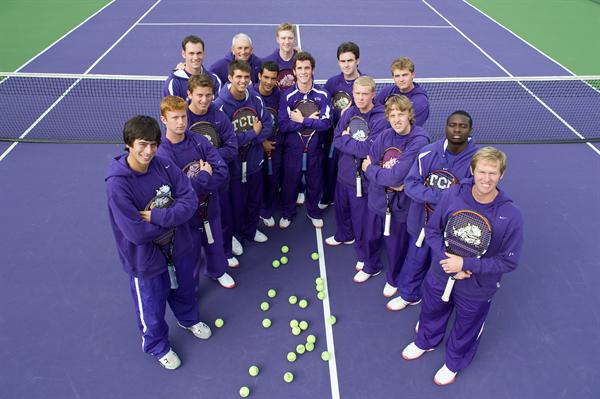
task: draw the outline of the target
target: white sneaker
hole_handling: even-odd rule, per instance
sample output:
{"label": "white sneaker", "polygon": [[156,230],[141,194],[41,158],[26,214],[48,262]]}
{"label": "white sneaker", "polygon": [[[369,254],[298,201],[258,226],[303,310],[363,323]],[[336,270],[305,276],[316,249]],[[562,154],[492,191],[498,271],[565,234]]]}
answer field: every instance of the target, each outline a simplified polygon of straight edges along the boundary
{"label": "white sneaker", "polygon": [[[407,307],[407,306],[411,306],[419,304],[422,300],[419,300],[415,302],[409,302],[405,300],[400,296],[389,301],[388,302],[386,306],[388,310],[394,311],[398,311],[403,309]],[[418,323],[417,321],[417,326],[415,329],[418,334]]]}
{"label": "white sneaker", "polygon": [[297,197],[296,204],[299,205],[303,205],[305,201],[305,194],[302,192],[300,192]]}
{"label": "white sneaker", "polygon": [[260,243],[266,242],[268,239],[268,238],[265,234],[258,230],[256,230],[254,238],[254,241]]}
{"label": "white sneaker", "polygon": [[243,253],[243,248],[241,244],[236,238],[235,236],[232,236],[232,251],[233,255],[237,256],[241,256]]}
{"label": "white sneaker", "polygon": [[434,383],[439,386],[444,386],[454,383],[457,373],[452,371],[444,364],[436,373],[434,377]]}
{"label": "white sneaker", "polygon": [[261,220],[265,226],[270,228],[275,226],[275,222],[273,217],[265,218],[260,217]]}
{"label": "white sneaker", "polygon": [[355,264],[355,269],[357,272],[362,270],[364,266],[364,262],[362,261],[357,261],[356,266]]}
{"label": "white sneaker", "polygon": [[285,229],[289,227],[291,224],[291,220],[287,219],[282,217],[279,221],[279,226],[281,229]]}
{"label": "white sneaker", "polygon": [[370,277],[375,276],[381,273],[381,271],[378,272],[373,274],[369,274],[365,272],[362,270],[359,271],[359,272],[355,274],[354,279],[353,277],[354,282],[358,283],[362,283],[367,281]]}
{"label": "white sneaker", "polygon": [[411,342],[410,344],[406,346],[402,352],[402,355],[403,359],[408,360],[415,360],[422,356],[424,353],[435,350],[433,349],[434,348],[425,350],[418,347],[415,343],[416,342]]}
{"label": "white sneaker", "polygon": [[235,282],[233,278],[228,274],[227,273],[223,273],[217,280],[221,286],[225,288],[230,289],[235,287]]}
{"label": "white sneaker", "polygon": [[236,257],[232,257],[227,259],[228,265],[228,267],[233,268],[238,268],[240,265],[239,261]]}
{"label": "white sneaker", "polygon": [[397,290],[398,290],[397,287],[395,287],[387,282],[386,283],[383,290],[383,296],[387,298],[389,298],[396,294]]}
{"label": "white sneaker", "polygon": [[158,360],[162,367],[169,370],[174,370],[181,366],[181,361],[176,352],[174,352],[171,348],[165,355],[158,359]]}
{"label": "white sneaker", "polygon": [[323,210],[329,207],[329,204],[325,204],[320,202],[318,204],[319,209]]}
{"label": "white sneaker", "polygon": [[343,244],[350,245],[354,243],[356,241],[353,239],[348,241],[342,242],[337,241],[335,238],[335,236],[331,236],[327,238],[326,237],[325,244],[329,246],[337,246],[343,243]]}
{"label": "white sneaker", "polygon": [[307,215],[310,220],[311,220],[314,227],[317,228],[322,228],[323,226],[323,219],[319,218],[313,218]]}
{"label": "white sneaker", "polygon": [[211,337],[212,333],[210,327],[206,324],[203,322],[199,322],[189,327],[182,326],[180,323],[179,326],[192,332],[195,337],[205,340]]}

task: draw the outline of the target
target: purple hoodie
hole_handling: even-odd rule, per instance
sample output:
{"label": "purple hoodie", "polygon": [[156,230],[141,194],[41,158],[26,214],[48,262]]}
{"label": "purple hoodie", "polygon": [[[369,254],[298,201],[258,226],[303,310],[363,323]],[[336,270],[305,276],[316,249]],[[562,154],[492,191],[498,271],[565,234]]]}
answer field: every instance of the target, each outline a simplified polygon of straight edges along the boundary
{"label": "purple hoodie", "polygon": [[[356,187],[356,172],[357,166],[356,162],[361,162],[369,153],[370,147],[380,133],[389,125],[385,118],[383,106],[376,106],[366,114],[362,114],[356,106],[351,106],[343,115],[334,132],[333,144],[340,152],[338,163],[338,171],[337,180],[342,183],[352,187]],[[366,120],[369,126],[370,133],[365,141],[359,141],[352,138],[351,135],[342,135],[343,131],[347,128],[350,121],[353,116],[359,116]]]}
{"label": "purple hoodie", "polygon": [[501,189],[493,202],[486,204],[479,204],[472,196],[473,178],[467,178],[444,192],[440,201],[428,224],[425,226],[426,240],[431,249],[432,261],[429,273],[441,282],[445,283],[449,277],[440,266],[440,259],[446,259],[443,235],[444,229],[450,214],[458,210],[467,209],[477,211],[486,217],[492,226],[492,237],[490,245],[485,255],[481,258],[464,258],[463,270],[470,270],[473,274],[470,278],[456,281],[453,292],[469,298],[481,300],[490,299],[499,288],[502,274],[512,271],[517,267],[521,254],[523,238],[523,220],[520,212],[509,197]]}
{"label": "purple hoodie", "polygon": [[[280,74],[283,71],[288,71],[285,82],[290,84],[284,88],[286,89],[292,86],[295,82],[295,77],[292,72],[293,70],[294,58],[298,52],[295,49],[293,53],[294,54],[290,60],[286,61],[282,59],[279,53],[279,47],[273,53],[267,56],[262,59],[262,63],[270,61],[275,62],[278,66]],[[280,78],[278,73],[278,85]]]}
{"label": "purple hoodie", "polygon": [[[420,149],[430,142],[428,134],[421,126],[413,125],[408,135],[399,135],[391,128],[384,130],[374,141],[369,152],[369,156],[372,162],[366,170],[366,176],[369,181],[368,192],[368,206],[376,214],[384,217],[386,210],[386,187],[397,187],[404,184],[404,180]],[[402,222],[406,221],[411,199],[402,192],[389,193],[392,214]],[[402,155],[392,168],[387,169],[380,166],[385,150],[391,147],[396,147],[402,151]]]}
{"label": "purple hoodie", "polygon": [[[262,98],[266,108],[271,108],[277,112],[278,112],[279,108],[280,101],[281,91],[277,86],[274,87],[270,95],[266,96],[260,94],[259,87],[259,83],[253,83],[251,93],[254,93]],[[275,135],[275,141],[279,144],[283,143],[283,139],[281,135],[277,135],[277,132],[273,131],[273,135]],[[270,140],[274,139],[272,135],[269,139]]]}
{"label": "purple hoodie", "polygon": [[[188,88],[188,80],[193,75],[184,70],[176,70],[171,72],[166,81],[163,91],[163,96],[170,96],[168,95],[178,96],[184,99],[188,98],[187,90]],[[202,73],[209,75],[213,81],[214,89],[213,91],[215,95],[221,90],[222,82],[218,76],[210,71],[203,68]]]}
{"label": "purple hoodie", "polygon": [[377,104],[385,105],[385,101],[392,95],[403,95],[409,98],[412,102],[415,116],[415,124],[422,127],[427,120],[429,115],[429,103],[427,93],[418,83],[414,83],[414,88],[410,91],[406,93],[401,93],[397,86],[394,84],[382,88],[374,99],[374,103]]}
{"label": "purple hoodie", "polygon": [[219,154],[225,162],[229,165],[232,161],[238,157],[237,139],[233,130],[233,128],[228,116],[217,108],[214,103],[211,103],[206,114],[200,115],[193,113],[189,108],[187,112],[188,122],[188,128],[195,123],[200,121],[209,122],[214,126],[217,131],[221,142],[221,146],[218,150]]}
{"label": "purple hoodie", "polygon": [[458,181],[471,176],[470,167],[470,160],[479,148],[475,143],[473,139],[469,139],[467,146],[458,154],[449,156],[446,151],[447,145],[447,140],[443,139],[428,145],[422,148],[411,168],[405,180],[404,192],[412,199],[407,220],[407,229],[410,234],[414,236],[418,236],[425,221],[424,202],[431,204],[435,208],[441,197],[442,191],[433,189],[425,186],[424,182],[431,171],[443,169],[449,171],[456,177]]}
{"label": "purple hoodie", "polygon": [[[160,248],[152,241],[167,233],[172,227],[177,227],[173,250],[173,260],[177,265],[177,259],[187,254],[194,248],[191,233],[187,222],[195,212],[198,204],[196,195],[188,179],[175,164],[168,160],[156,157],[152,160],[146,173],[135,172],[127,164],[127,152],[113,159],[105,180],[110,220],[117,246],[117,250],[125,272],[135,278],[150,278],[167,271],[166,259]],[[160,191],[169,191],[175,200],[171,208],[154,208],[151,212],[151,224],[143,220],[139,214],[156,195]]]}
{"label": "purple hoodie", "polygon": [[[331,99],[338,92],[342,91],[348,93],[353,99],[353,85],[355,80],[345,80],[343,73],[340,73],[328,79],[325,84],[324,87],[330,95]],[[333,106],[333,122],[334,126],[337,124],[341,117],[341,111]],[[359,75],[361,76],[364,74],[359,71]]]}
{"label": "purple hoodie", "polygon": [[[222,82],[224,87],[226,82],[229,82],[228,77],[228,64],[235,60],[234,54],[230,52],[223,58],[217,61],[211,65],[210,70],[219,77]],[[260,58],[253,54],[252,54],[247,62],[251,65],[251,73],[250,75],[252,82],[258,82],[258,74],[261,70],[262,62]]]}

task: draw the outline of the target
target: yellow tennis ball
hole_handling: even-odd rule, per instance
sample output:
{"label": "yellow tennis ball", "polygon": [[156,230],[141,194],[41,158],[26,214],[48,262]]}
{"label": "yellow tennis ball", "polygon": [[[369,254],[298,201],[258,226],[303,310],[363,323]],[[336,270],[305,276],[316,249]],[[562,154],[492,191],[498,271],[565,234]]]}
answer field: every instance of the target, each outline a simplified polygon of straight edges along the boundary
{"label": "yellow tennis ball", "polygon": [[322,278],[323,277],[318,277],[315,279],[315,283],[318,285],[321,284],[325,283],[324,282]]}
{"label": "yellow tennis ball", "polygon": [[240,396],[244,398],[248,397],[250,393],[250,389],[248,387],[244,386],[240,388],[239,392]]}
{"label": "yellow tennis ball", "polygon": [[269,328],[271,325],[271,320],[267,318],[265,318],[264,320],[263,318],[262,324],[264,328]]}
{"label": "yellow tennis ball", "polygon": [[276,259],[277,260],[273,260],[272,263],[272,267],[274,268],[278,268],[280,265],[280,261]]}
{"label": "yellow tennis ball", "polygon": [[296,347],[296,352],[301,355],[301,354],[305,353],[305,351],[306,349],[304,344],[298,344]]}
{"label": "yellow tennis ball", "polygon": [[319,258],[319,254],[317,252],[313,252],[311,255],[311,259],[314,260],[318,260]]}
{"label": "yellow tennis ball", "polygon": [[306,343],[305,346],[306,351],[308,352],[312,352],[314,349],[314,343]]}
{"label": "yellow tennis ball", "polygon": [[306,337],[306,339],[307,343],[311,343],[314,344],[316,342],[316,338],[315,335],[311,334]]}
{"label": "yellow tennis ball", "polygon": [[305,321],[300,321],[299,326],[299,328],[303,331],[307,330],[308,328],[308,323]]}
{"label": "yellow tennis ball", "polygon": [[275,289],[269,289],[267,294],[269,298],[273,298],[276,297],[277,293]]}
{"label": "yellow tennis ball", "polygon": [[305,309],[308,305],[308,301],[305,299],[301,299],[303,300],[300,300],[298,304],[300,308]]}
{"label": "yellow tennis ball", "polygon": [[219,318],[215,320],[214,325],[218,328],[219,328],[223,327],[224,323],[223,319]]}
{"label": "yellow tennis ball", "polygon": [[249,372],[248,370],[250,376],[255,377],[259,374],[260,371],[258,367],[254,365],[253,365],[249,368]]}
{"label": "yellow tennis ball", "polygon": [[293,295],[288,298],[290,299],[288,299],[290,304],[292,304],[292,305],[297,303],[297,297]]}
{"label": "yellow tennis ball", "polygon": [[337,320],[335,316],[334,315],[330,315],[328,319],[329,324],[332,325],[336,324]]}
{"label": "yellow tennis ball", "polygon": [[260,305],[261,310],[263,311],[267,311],[270,307],[269,303],[265,301],[263,301]]}
{"label": "yellow tennis ball", "polygon": [[326,298],[326,294],[325,291],[322,291],[318,292],[317,296],[319,300],[324,300]]}
{"label": "yellow tennis ball", "polygon": [[284,255],[285,254],[289,252],[289,247],[285,245],[281,247],[281,251]]}
{"label": "yellow tennis ball", "polygon": [[294,377],[293,373],[289,372],[286,372],[283,377],[285,382],[288,383],[289,383],[293,382],[294,378]]}
{"label": "yellow tennis ball", "polygon": [[328,361],[330,360],[330,356],[329,352],[325,351],[323,353],[322,351],[321,357],[323,361]]}
{"label": "yellow tennis ball", "polygon": [[299,322],[296,320],[294,319],[290,321],[290,327],[293,328],[297,328],[299,326]]}
{"label": "yellow tennis ball", "polygon": [[296,336],[300,335],[301,331],[302,331],[299,327],[296,327],[292,328],[292,334]]}
{"label": "yellow tennis ball", "polygon": [[288,262],[288,258],[286,256],[282,256],[280,259],[280,263],[283,265],[287,264]]}
{"label": "yellow tennis ball", "polygon": [[292,352],[289,352],[287,355],[287,360],[290,362],[295,362],[297,358],[296,353]]}

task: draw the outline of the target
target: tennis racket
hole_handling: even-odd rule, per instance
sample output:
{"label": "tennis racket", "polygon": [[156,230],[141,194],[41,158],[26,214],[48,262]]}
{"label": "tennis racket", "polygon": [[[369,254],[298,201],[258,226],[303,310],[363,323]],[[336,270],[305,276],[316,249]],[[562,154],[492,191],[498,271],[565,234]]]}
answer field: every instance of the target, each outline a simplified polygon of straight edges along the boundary
{"label": "tennis racket", "polygon": [[[269,107],[265,107],[271,119],[273,127],[273,134],[269,140],[275,140],[278,132],[278,112],[276,109]],[[267,151],[267,167],[268,175],[273,175],[272,164],[272,155],[271,151]]]}
{"label": "tennis racket", "polygon": [[348,107],[348,106],[352,105],[353,101],[352,98],[347,92],[343,91],[338,91],[333,95],[332,100],[332,104],[335,109],[340,110],[341,110]]}
{"label": "tennis racket", "polygon": [[[397,163],[403,151],[395,147],[390,147],[385,150],[380,162],[380,166],[385,169],[392,169]],[[389,187],[385,187],[386,207],[386,211],[384,229],[384,236],[390,236],[391,216],[391,197],[395,195],[395,191]]]}
{"label": "tennis racket", "polygon": [[[202,221],[208,244],[214,243],[214,239],[208,217],[208,202],[210,198],[211,194],[210,193],[206,194],[198,194],[198,206],[197,210],[200,217]],[[187,177],[191,179],[197,176],[201,171],[200,167],[200,163],[197,161],[193,161],[184,166],[183,171],[187,176]]]}
{"label": "tennis racket", "polygon": [[[309,127],[302,127],[298,132],[302,141],[304,146],[302,158],[302,171],[307,171],[308,151],[308,146],[316,130]],[[304,118],[308,117],[316,112],[318,113],[320,110],[317,104],[312,100],[308,99],[304,99],[296,103],[294,110],[299,110]]]}
{"label": "tennis racket", "polygon": [[295,85],[296,80],[292,69],[288,68],[284,68],[279,70],[277,77],[277,86],[283,91]]}
{"label": "tennis racket", "polygon": [[[178,285],[175,268],[172,258],[173,254],[173,244],[176,230],[173,228],[166,233],[153,240],[154,244],[158,245],[166,260],[170,281],[171,289],[177,289]],[[145,208],[146,211],[150,211],[155,208],[171,208],[175,200],[170,195],[170,193],[162,193],[159,189],[157,192],[157,196],[151,199]]]}
{"label": "tennis racket", "polygon": [[[424,185],[434,190],[442,191],[447,189],[458,182],[458,180],[450,171],[443,169],[431,171],[425,180]],[[425,224],[427,224],[431,215],[435,208],[429,203],[424,203],[425,213]],[[425,236],[424,226],[421,230],[419,235],[415,244],[418,248],[422,246]]]}
{"label": "tennis racket", "polygon": [[202,135],[211,143],[213,147],[217,148],[217,149],[221,147],[221,141],[219,136],[212,123],[205,121],[199,121],[190,126],[189,130],[195,133]]}
{"label": "tennis racket", "polygon": [[[451,214],[446,224],[444,232],[444,241],[447,252],[458,256],[480,258],[486,253],[491,241],[492,235],[492,228],[487,218],[479,213],[471,210],[460,210]],[[454,276],[449,277],[443,294],[441,298],[444,302],[448,302],[455,282]]]}
{"label": "tennis racket", "polygon": [[[369,128],[368,123],[365,119],[360,116],[354,116],[350,119],[348,127],[350,135],[353,139],[361,142],[366,140],[370,132]],[[362,197],[362,186],[361,169],[362,159],[354,157],[354,159],[356,170],[356,197]]]}
{"label": "tennis racket", "polygon": [[[243,107],[237,110],[236,110],[232,117],[232,122],[235,134],[242,134],[246,131],[252,129],[254,124],[255,118],[258,118],[256,110],[249,107]],[[251,146],[250,143],[240,147],[238,151],[242,165],[241,164],[242,169],[241,182],[246,184],[247,180],[247,156]]]}

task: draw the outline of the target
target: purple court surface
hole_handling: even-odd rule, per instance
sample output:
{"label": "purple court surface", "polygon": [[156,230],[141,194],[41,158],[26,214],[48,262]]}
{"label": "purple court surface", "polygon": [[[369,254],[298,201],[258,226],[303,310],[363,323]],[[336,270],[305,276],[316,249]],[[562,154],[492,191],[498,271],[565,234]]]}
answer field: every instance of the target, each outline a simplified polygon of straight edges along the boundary
{"label": "purple court surface", "polygon": [[[599,264],[600,210],[600,150],[595,145],[502,145],[510,160],[502,186],[521,208],[525,219],[525,247],[519,269],[505,277],[490,312],[476,359],[451,386],[440,388],[433,384],[433,374],[444,362],[443,346],[414,362],[401,360],[401,349],[413,339],[419,306],[393,313],[385,309],[382,274],[361,285],[352,283],[354,255],[351,247],[322,248],[322,240],[335,232],[334,211],[327,210],[322,234],[311,226],[302,208],[289,230],[265,229],[269,242],[246,245],[239,269],[231,271],[239,286],[229,291],[203,277],[199,299],[202,319],[212,325],[216,317],[226,320],[209,341],[201,342],[179,327],[169,312],[170,340],[182,359],[183,367],[172,373],[143,353],[126,275],[121,270],[108,220],[103,179],[110,159],[122,151],[121,145],[0,144],[0,184],[8,191],[1,197],[2,247],[0,254],[0,358],[0,399],[194,398],[236,398],[240,387],[250,386],[252,398],[284,399],[475,398],[600,398],[600,283]],[[301,46],[317,58],[316,79],[325,79],[339,72],[334,51],[340,42],[351,40],[361,45],[361,69],[378,78],[388,78],[390,59],[404,54],[416,61],[418,77],[513,76],[567,75],[571,73],[461,0],[368,1],[348,7],[347,1],[270,2],[265,0],[247,1],[116,1],[21,70],[31,72],[165,75],[180,59],[179,41],[187,34],[201,35],[207,43],[207,66],[227,53],[233,34],[246,31],[254,40],[254,52],[262,57],[275,50],[274,27],[285,20],[299,25]],[[306,332],[297,337],[290,334],[290,319],[306,320],[317,341],[315,350],[289,364],[285,355],[306,339]],[[275,270],[270,266],[284,243],[290,247],[289,263]],[[314,281],[319,274],[326,279],[327,300],[317,300]],[[309,300],[308,309],[288,304],[290,294]],[[94,118],[94,109],[72,109],[84,118]],[[246,370],[254,363],[262,369],[259,376],[251,378]],[[281,376],[291,370],[297,378],[287,385]],[[330,313],[338,318],[334,327],[324,322]],[[333,356],[327,364],[319,356],[327,349]],[[274,322],[269,330],[260,325],[266,316]],[[266,298],[269,287],[279,291],[275,299]],[[266,299],[272,307],[265,313],[258,306]],[[321,253],[320,262],[309,259],[311,251]]]}

